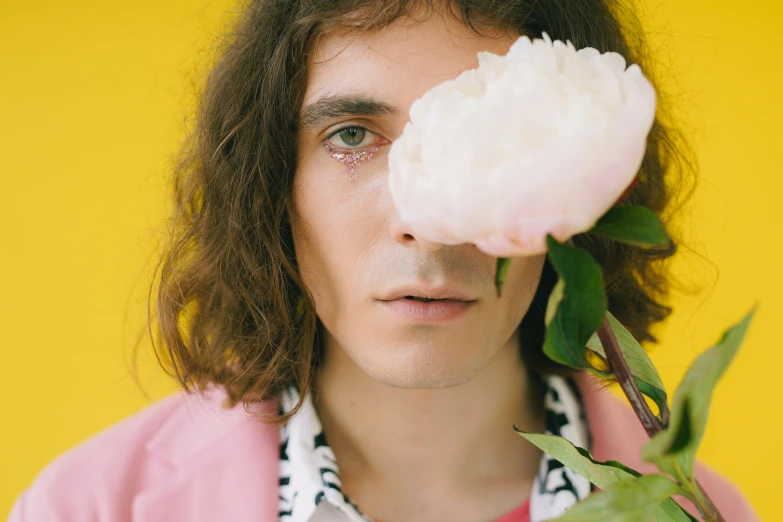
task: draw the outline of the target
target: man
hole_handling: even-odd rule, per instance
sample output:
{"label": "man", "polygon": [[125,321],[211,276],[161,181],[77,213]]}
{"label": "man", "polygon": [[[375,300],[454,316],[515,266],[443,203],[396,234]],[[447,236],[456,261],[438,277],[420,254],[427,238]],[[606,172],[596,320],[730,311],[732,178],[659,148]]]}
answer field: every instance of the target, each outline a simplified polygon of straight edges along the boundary
{"label": "man", "polygon": [[[400,220],[388,194],[385,159],[389,144],[402,132],[411,103],[432,87],[477,65],[477,51],[504,53],[519,34],[500,22],[502,14],[524,28],[510,9],[486,3],[481,34],[445,11],[411,10],[395,18],[392,3],[355,2],[377,12],[370,15],[360,9],[342,17],[346,4],[323,2],[260,2],[251,4],[236,41],[215,70],[204,111],[205,161],[191,171],[191,197],[203,188],[204,207],[189,217],[201,226],[202,265],[190,265],[190,285],[163,285],[161,318],[175,319],[190,290],[204,306],[196,324],[230,325],[217,332],[239,339],[245,330],[268,342],[221,343],[220,335],[194,351],[169,327],[168,348],[190,381],[203,385],[200,395],[174,395],[113,426],[57,459],[20,498],[11,516],[11,521],[259,521],[378,520],[383,522],[544,520],[556,516],[590,493],[590,483],[520,438],[513,429],[556,433],[590,449],[598,459],[616,458],[644,470],[637,453],[645,438],[632,413],[584,375],[562,377],[542,371],[531,353],[540,353],[540,337],[525,334],[524,321],[542,323],[540,295],[546,296],[546,256],[515,259],[499,299],[493,284],[495,260],[472,245],[443,246],[421,239]],[[528,5],[530,25],[556,16],[607,36],[615,30],[600,2],[582,11],[556,14],[553,7]],[[701,466],[698,476],[729,520],[757,520],[737,490]],[[269,280],[288,274],[303,290],[298,322],[270,304],[277,297]],[[268,261],[285,250],[268,238],[278,230],[272,218],[284,203],[296,266]],[[245,402],[259,414],[290,416],[279,429],[243,412],[238,389],[261,400]],[[641,332],[654,321],[652,305],[640,314]],[[641,188],[636,196],[655,207],[654,190]],[[315,28],[307,53],[295,43]],[[314,339],[303,324],[318,322]],[[615,295],[643,292],[638,284]],[[286,186],[285,169],[296,166]],[[227,397],[234,408],[221,408]]]}

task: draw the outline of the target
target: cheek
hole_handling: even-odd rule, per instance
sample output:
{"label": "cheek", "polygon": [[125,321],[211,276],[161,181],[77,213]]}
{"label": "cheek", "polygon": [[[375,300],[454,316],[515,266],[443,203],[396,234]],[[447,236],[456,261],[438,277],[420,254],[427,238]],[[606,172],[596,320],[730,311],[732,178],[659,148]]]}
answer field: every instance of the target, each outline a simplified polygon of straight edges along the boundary
{"label": "cheek", "polygon": [[503,287],[503,291],[500,302],[505,302],[506,320],[508,324],[515,326],[520,322],[529,309],[531,303],[539,284],[546,257],[544,254],[536,256],[513,258]]}
{"label": "cheek", "polygon": [[367,254],[378,239],[385,222],[383,207],[385,183],[380,183],[377,177],[368,175],[368,165],[376,160],[359,165],[352,176],[346,173],[344,166],[325,154],[315,154],[324,158],[311,159],[300,166],[294,181],[293,203],[296,210],[292,215],[291,221],[297,258],[302,276],[313,294],[320,313],[351,297],[352,285],[358,280],[362,257]]}

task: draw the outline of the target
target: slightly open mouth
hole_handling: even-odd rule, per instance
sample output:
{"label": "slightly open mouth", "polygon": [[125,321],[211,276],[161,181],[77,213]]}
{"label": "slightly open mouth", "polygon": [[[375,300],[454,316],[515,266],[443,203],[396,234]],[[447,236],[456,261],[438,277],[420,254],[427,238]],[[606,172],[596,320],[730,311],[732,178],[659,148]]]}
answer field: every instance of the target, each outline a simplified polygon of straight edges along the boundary
{"label": "slightly open mouth", "polygon": [[405,296],[406,299],[421,301],[426,302],[437,300],[440,300],[438,299],[430,298],[426,298],[414,296]]}

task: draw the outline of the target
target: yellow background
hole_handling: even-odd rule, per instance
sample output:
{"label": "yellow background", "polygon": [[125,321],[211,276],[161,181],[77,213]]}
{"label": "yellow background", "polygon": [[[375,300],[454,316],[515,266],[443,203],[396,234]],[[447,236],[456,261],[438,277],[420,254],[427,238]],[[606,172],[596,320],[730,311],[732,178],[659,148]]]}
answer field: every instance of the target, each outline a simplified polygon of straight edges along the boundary
{"label": "yellow background", "polygon": [[[0,517],[7,513],[14,498],[52,458],[98,431],[148,404],[129,376],[125,362],[144,318],[148,260],[168,207],[164,180],[183,128],[182,112],[192,103],[195,64],[205,63],[210,43],[228,20],[229,1],[139,0],[132,3],[27,0],[4,6],[0,22],[0,174],[2,185],[0,219]],[[714,395],[710,421],[699,457],[739,484],[764,519],[776,521],[783,453],[778,447],[781,438],[780,369],[783,365],[780,334],[775,331],[783,316],[780,232],[783,195],[783,102],[783,70],[777,50],[782,4],[768,0],[747,3],[694,0],[647,0],[648,19],[657,52],[661,55],[698,150],[701,175],[692,211],[684,223],[693,250],[710,260],[706,263],[693,254],[681,255],[675,269],[688,282],[703,286],[701,294],[677,297],[674,317],[663,330],[663,344],[652,353],[671,392],[694,357],[717,339],[723,329],[741,318],[756,300],[761,305],[743,348]],[[143,356],[146,389],[155,400],[175,389],[157,370],[153,357]]]}

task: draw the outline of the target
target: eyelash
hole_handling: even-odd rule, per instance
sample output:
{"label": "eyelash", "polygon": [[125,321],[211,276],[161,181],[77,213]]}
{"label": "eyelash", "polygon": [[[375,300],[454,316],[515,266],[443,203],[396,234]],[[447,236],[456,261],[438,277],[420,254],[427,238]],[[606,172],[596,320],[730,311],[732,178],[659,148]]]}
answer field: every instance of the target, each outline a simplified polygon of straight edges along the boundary
{"label": "eyelash", "polygon": [[348,125],[336,130],[324,139],[323,143],[328,154],[336,160],[346,165],[348,175],[353,174],[355,168],[357,164],[363,161],[369,160],[375,152],[379,151],[379,146],[372,146],[368,148],[342,148],[329,144],[331,138],[348,129],[362,129],[368,134],[378,135],[365,127],[358,125]]}
{"label": "eyelash", "polygon": [[[325,140],[327,142],[342,132],[351,129],[359,129],[363,130],[367,134],[376,134],[365,127],[358,125],[351,124],[340,128],[331,133]],[[360,150],[360,148],[345,148],[334,146],[332,147],[343,150],[350,150],[348,151]]]}

